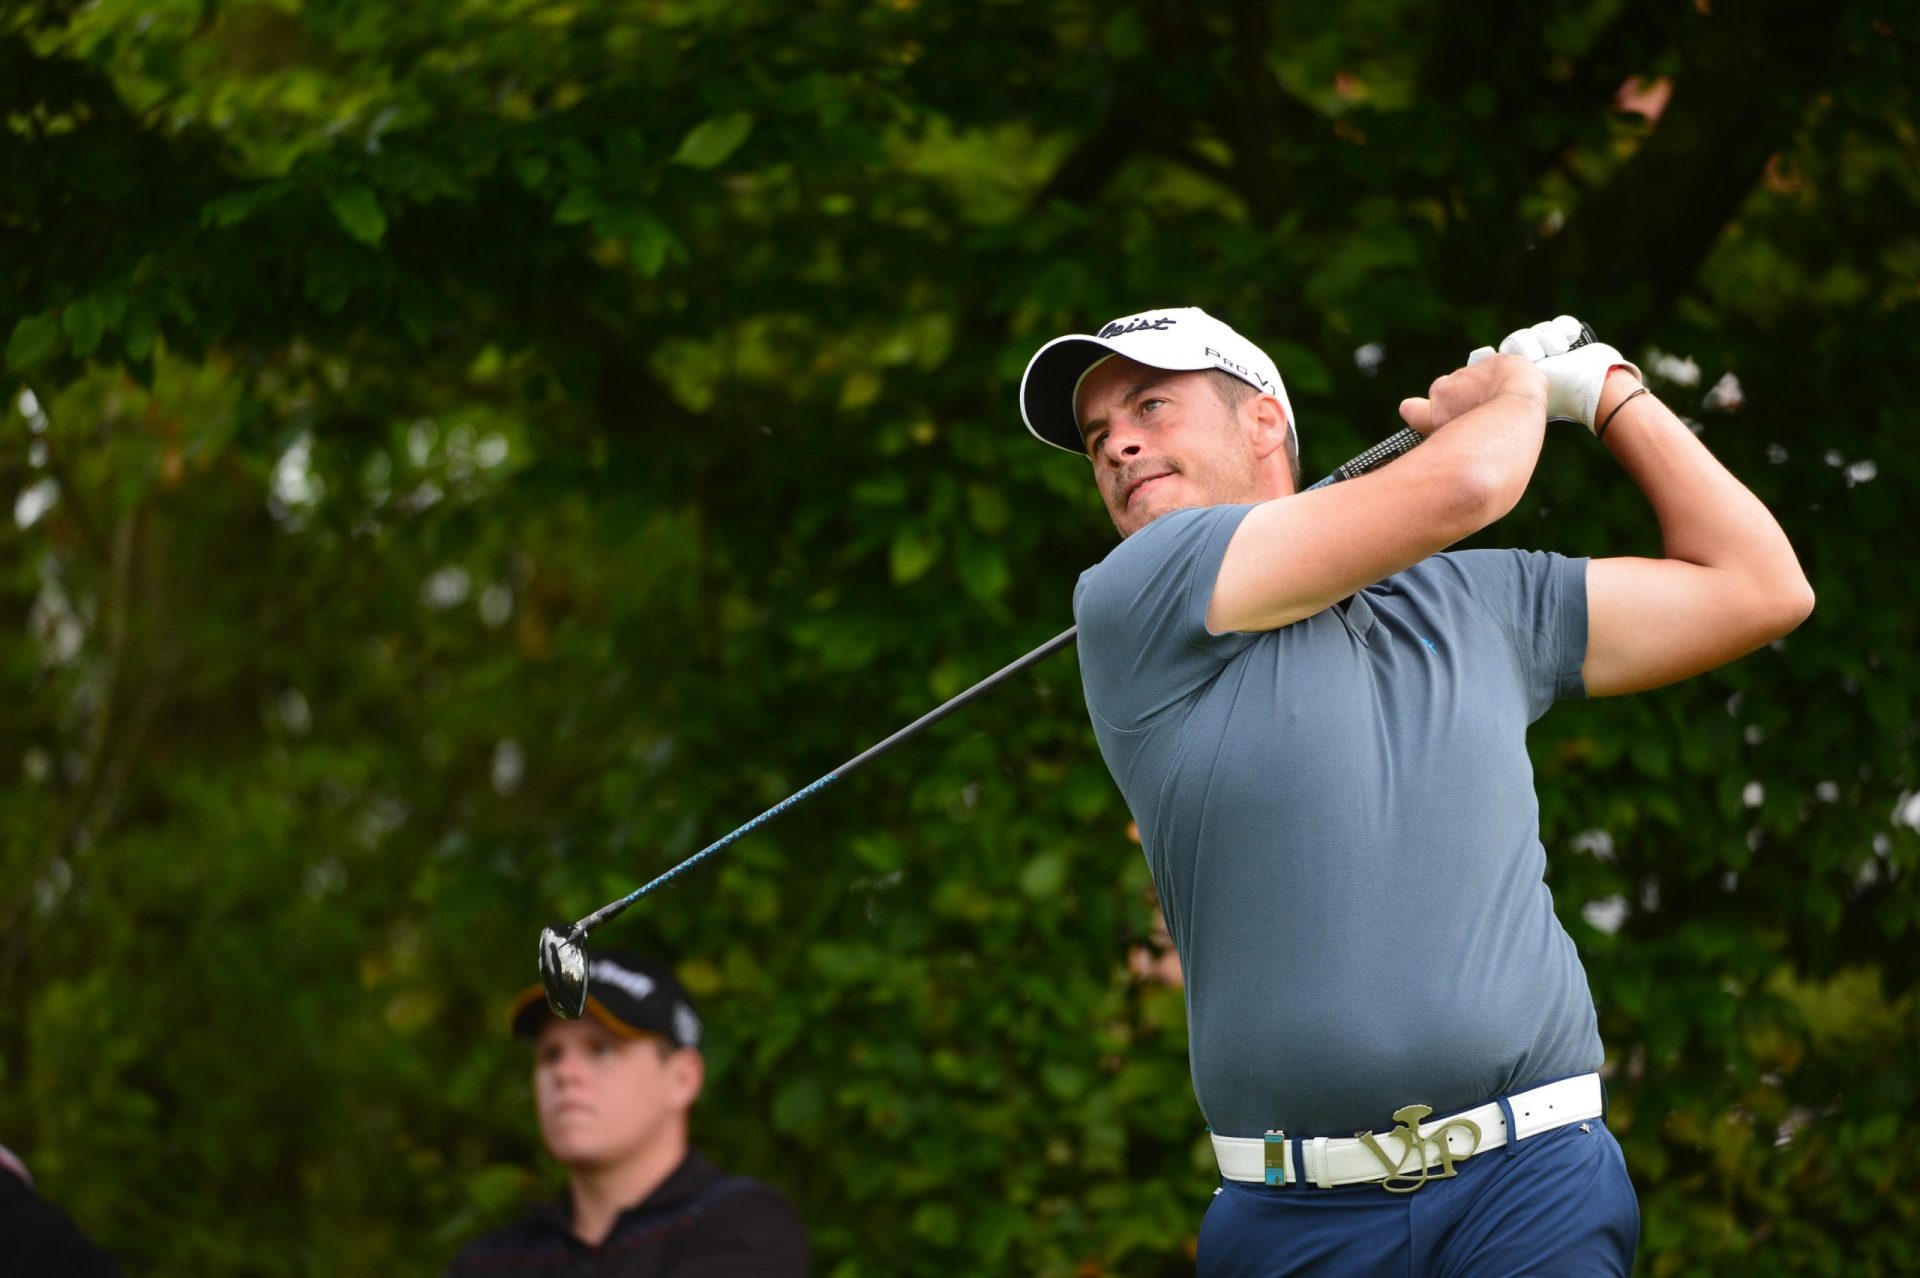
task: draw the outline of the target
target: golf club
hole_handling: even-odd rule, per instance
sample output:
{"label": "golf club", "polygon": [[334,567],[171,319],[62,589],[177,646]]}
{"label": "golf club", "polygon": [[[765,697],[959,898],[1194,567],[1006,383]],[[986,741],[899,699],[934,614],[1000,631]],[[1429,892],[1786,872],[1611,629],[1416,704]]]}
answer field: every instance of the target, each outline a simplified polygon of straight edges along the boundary
{"label": "golf club", "polygon": [[[986,692],[1075,642],[1078,627],[1072,627],[950,699],[642,886],[577,921],[563,933],[550,925],[541,931],[538,950],[541,979],[551,1009],[562,1018],[575,1019],[583,1013],[588,990],[588,961],[583,942],[594,929],[625,911],[632,904],[705,859],[765,825]],[[1342,465],[1308,491],[1363,474],[1412,449],[1423,438],[1411,428],[1404,429]]]}
{"label": "golf club", "polygon": [[[550,925],[541,931],[538,950],[541,977],[550,1008],[562,1018],[575,1019],[583,1013],[588,992],[588,961],[583,942],[594,929],[625,911],[628,907],[689,869],[848,776],[859,767],[909,739],[972,700],[1075,642],[1078,627],[1072,627],[982,680],[790,796],[632,892],[604,906],[574,923],[564,934]],[[1312,490],[1362,475],[1413,449],[1424,437],[1407,427],[1356,456],[1307,489]],[[1595,340],[1588,328],[1574,347]]]}

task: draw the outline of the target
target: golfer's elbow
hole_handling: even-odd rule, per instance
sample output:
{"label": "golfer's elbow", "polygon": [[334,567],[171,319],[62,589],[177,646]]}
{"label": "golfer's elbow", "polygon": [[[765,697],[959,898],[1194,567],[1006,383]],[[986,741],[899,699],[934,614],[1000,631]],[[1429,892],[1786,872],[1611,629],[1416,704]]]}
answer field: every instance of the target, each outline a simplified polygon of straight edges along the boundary
{"label": "golfer's elbow", "polygon": [[1748,581],[1728,608],[1727,617],[1747,638],[1745,650],[1751,651],[1781,638],[1793,631],[1810,615],[1815,602],[1812,587],[1795,563],[1790,572],[1781,572],[1767,578]]}
{"label": "golfer's elbow", "polygon": [[1782,637],[1798,627],[1812,612],[1815,602],[1813,588],[1788,539],[1776,527],[1774,536],[1767,541],[1765,553],[1754,554],[1749,599],[1769,642]]}
{"label": "golfer's elbow", "polygon": [[1493,523],[1511,511],[1523,495],[1531,475],[1531,466],[1517,467],[1505,459],[1463,458],[1447,477],[1450,488],[1448,506],[1455,516],[1456,537],[1465,537]]}
{"label": "golfer's elbow", "polygon": [[1802,573],[1798,572],[1797,565],[1793,579],[1769,591],[1770,629],[1769,641],[1785,636],[1804,622],[1813,610],[1816,600],[1811,584]]}

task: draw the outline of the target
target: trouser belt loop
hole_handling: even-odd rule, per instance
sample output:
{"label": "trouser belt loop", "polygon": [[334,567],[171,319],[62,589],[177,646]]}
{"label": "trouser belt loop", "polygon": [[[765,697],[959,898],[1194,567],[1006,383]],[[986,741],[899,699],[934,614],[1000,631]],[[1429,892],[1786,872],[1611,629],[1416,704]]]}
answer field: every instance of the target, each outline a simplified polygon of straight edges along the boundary
{"label": "trouser belt loop", "polygon": [[1508,1099],[1504,1095],[1496,1098],[1496,1102],[1500,1108],[1506,1127],[1505,1155],[1510,1158],[1518,1156],[1519,1150],[1519,1142],[1513,1109]]}
{"label": "trouser belt loop", "polygon": [[1333,1188],[1327,1155],[1328,1137],[1313,1138],[1313,1157],[1312,1161],[1314,1184],[1323,1189]]}
{"label": "trouser belt loop", "polygon": [[1294,1181],[1296,1185],[1305,1183],[1306,1179],[1303,1150],[1304,1142],[1302,1138],[1297,1137],[1290,1140],[1294,1172]]}

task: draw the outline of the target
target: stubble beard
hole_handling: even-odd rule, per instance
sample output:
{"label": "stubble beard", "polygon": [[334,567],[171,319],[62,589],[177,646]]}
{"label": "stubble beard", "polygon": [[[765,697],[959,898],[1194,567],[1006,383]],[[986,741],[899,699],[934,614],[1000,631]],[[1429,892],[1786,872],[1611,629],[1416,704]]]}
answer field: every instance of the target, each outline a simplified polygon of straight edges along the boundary
{"label": "stubble beard", "polygon": [[[1162,470],[1185,481],[1187,491],[1171,498],[1167,504],[1148,515],[1130,530],[1122,524],[1120,514],[1109,513],[1122,540],[1161,517],[1182,510],[1208,507],[1258,499],[1258,468],[1250,454],[1245,458],[1236,482],[1210,482],[1203,477],[1196,477],[1177,463],[1158,462],[1151,466],[1141,467],[1116,485],[1116,490],[1124,494],[1126,486],[1141,474],[1150,474]],[[1122,514],[1131,513],[1130,507],[1122,507]]]}

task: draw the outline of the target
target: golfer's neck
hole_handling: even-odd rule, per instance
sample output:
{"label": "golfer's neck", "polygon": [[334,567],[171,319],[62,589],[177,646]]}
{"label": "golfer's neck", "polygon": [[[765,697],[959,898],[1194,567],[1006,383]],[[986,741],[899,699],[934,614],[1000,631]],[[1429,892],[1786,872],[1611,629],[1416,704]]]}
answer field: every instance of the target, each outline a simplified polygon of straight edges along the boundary
{"label": "golfer's neck", "polygon": [[611,1166],[571,1169],[572,1231],[586,1244],[596,1247],[605,1240],[622,1212],[643,1202],[682,1164],[688,1151],[687,1131],[682,1123],[663,1133],[661,1139],[620,1163]]}

